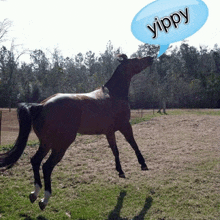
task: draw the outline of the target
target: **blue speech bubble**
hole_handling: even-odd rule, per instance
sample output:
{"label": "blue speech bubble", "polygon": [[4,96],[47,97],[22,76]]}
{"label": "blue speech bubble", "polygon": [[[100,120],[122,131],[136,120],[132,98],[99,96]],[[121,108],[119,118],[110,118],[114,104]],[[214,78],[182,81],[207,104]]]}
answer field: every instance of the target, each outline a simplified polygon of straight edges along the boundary
{"label": "blue speech bubble", "polygon": [[131,30],[134,36],[139,40],[145,43],[152,44],[160,44],[160,50],[158,56],[159,58],[166,51],[170,43],[172,43],[183,40],[197,32],[205,23],[208,17],[208,8],[205,3],[201,0],[185,0],[181,1],[175,0],[156,0],[145,7],[137,13],[133,20],[131,24]]}

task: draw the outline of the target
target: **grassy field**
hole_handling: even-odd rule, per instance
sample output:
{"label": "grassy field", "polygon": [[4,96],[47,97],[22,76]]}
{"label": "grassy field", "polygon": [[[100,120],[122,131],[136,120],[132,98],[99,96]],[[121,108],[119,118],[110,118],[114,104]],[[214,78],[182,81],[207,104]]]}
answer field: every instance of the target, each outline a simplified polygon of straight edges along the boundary
{"label": "grassy field", "polygon": [[[115,170],[114,159],[105,139],[102,135],[89,136],[80,134],[61,162],[55,169],[52,176],[53,195],[45,211],[40,211],[37,202],[31,205],[28,196],[33,189],[33,173],[29,162],[37,148],[37,142],[32,140],[29,144],[20,160],[12,169],[0,173],[0,219],[24,219],[28,220],[65,219],[112,219],[116,220],[139,219],[220,219],[220,110],[167,110],[168,115],[152,114],[152,111],[144,111],[141,119],[138,112],[133,111],[131,121],[133,125],[134,135],[147,162],[150,171],[141,171],[134,153],[121,135],[117,133],[117,138],[122,164],[126,175],[126,179],[119,179]],[[1,150],[10,148],[10,145],[0,147]],[[44,196],[42,190],[40,197]]]}

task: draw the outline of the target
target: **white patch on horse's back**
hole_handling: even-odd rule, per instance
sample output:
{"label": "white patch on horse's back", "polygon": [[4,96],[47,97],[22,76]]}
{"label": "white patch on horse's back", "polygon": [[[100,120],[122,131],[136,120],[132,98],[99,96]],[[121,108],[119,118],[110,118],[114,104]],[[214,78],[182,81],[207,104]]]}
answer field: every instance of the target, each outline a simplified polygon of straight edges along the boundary
{"label": "white patch on horse's back", "polygon": [[71,98],[72,97],[78,98],[77,97],[79,98],[82,97],[86,97],[94,99],[96,99],[96,95],[97,91],[95,89],[95,91],[88,93],[79,93],[67,94],[65,94]]}
{"label": "white patch on horse's back", "polygon": [[93,99],[96,99],[96,96],[97,90],[93,91],[92,92],[83,94],[85,96],[89,97]]}
{"label": "white patch on horse's back", "polygon": [[79,98],[80,100],[80,97],[87,97],[91,99],[97,99],[98,94],[97,93],[101,92],[101,91],[100,87],[99,89],[97,89],[91,92],[87,93],[59,93],[55,95],[48,100],[47,99],[46,104],[56,101],[57,99],[68,98]]}
{"label": "white patch on horse's back", "polygon": [[66,94],[59,93],[57,94],[56,94],[52,97],[48,99],[45,103],[46,104],[53,102],[58,99],[64,95]]}

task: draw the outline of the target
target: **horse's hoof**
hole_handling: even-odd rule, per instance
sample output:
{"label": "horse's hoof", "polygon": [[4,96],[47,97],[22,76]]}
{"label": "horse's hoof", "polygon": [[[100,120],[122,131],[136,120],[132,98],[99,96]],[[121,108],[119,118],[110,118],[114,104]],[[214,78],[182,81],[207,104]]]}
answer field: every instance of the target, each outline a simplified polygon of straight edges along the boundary
{"label": "horse's hoof", "polygon": [[29,198],[32,204],[33,203],[36,201],[37,197],[34,193],[31,193],[29,196]]}
{"label": "horse's hoof", "polygon": [[121,178],[125,178],[125,174],[123,173],[124,174],[119,174],[120,179]]}
{"label": "horse's hoof", "polygon": [[40,209],[43,210],[44,210],[47,204],[43,203],[45,202],[40,201],[39,204]]}
{"label": "horse's hoof", "polygon": [[144,170],[149,170],[147,166],[142,166],[141,169]]}

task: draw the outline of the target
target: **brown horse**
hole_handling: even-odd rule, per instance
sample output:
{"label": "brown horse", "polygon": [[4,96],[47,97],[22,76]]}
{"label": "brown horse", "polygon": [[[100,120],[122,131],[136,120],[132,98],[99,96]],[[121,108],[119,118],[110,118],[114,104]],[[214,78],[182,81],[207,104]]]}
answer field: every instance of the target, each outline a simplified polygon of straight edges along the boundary
{"label": "brown horse", "polygon": [[116,168],[120,177],[124,178],[125,176],[120,164],[119,155],[116,143],[115,132],[119,130],[124,136],[134,150],[143,171],[148,169],[144,159],[134,139],[133,135],[132,128],[129,122],[130,118],[130,109],[128,101],[128,92],[131,79],[135,74],[139,73],[147,67],[151,65],[153,61],[153,57],[147,57],[139,59],[128,59],[125,54],[118,56],[122,58],[121,62],[108,82],[103,86],[90,93],[78,94],[63,94],[59,93],[52,96],[43,101],[39,104],[19,104],[18,111],[19,124],[20,128],[18,137],[14,147],[9,151],[0,155],[0,167],[5,167],[10,168],[19,159],[23,152],[27,142],[30,131],[32,126],[40,141],[40,145],[38,150],[35,155],[31,158],[31,163],[33,168],[35,184],[35,191],[30,194],[29,198],[32,203],[36,200],[42,187],[39,171],[40,165],[43,159],[51,149],[51,154],[47,161],[42,166],[43,170],[45,187],[45,197],[38,203],[42,211],[48,203],[51,193],[51,174],[53,169],[56,165],[63,157],[67,149],[76,138],[77,133],[86,134],[105,134],[109,144],[115,157]]}

